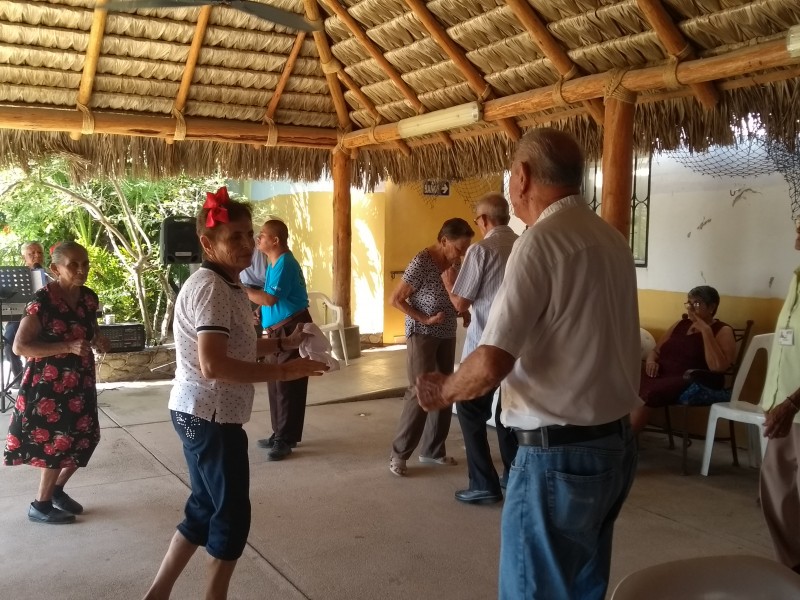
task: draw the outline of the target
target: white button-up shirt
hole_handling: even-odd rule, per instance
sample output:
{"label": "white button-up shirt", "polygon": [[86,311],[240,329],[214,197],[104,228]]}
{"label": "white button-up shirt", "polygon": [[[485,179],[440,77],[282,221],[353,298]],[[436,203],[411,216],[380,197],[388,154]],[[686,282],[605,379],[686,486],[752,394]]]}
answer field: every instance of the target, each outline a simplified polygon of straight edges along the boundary
{"label": "white button-up shirt", "polygon": [[534,429],[550,425],[599,425],[621,418],[639,405],[640,341],[636,275],[631,251],[623,236],[594,213],[581,196],[569,196],[558,201],[546,209],[534,225],[519,238],[510,256],[502,285],[493,303],[481,343],[503,349],[517,359],[511,372],[504,381],[502,422],[508,427]]}

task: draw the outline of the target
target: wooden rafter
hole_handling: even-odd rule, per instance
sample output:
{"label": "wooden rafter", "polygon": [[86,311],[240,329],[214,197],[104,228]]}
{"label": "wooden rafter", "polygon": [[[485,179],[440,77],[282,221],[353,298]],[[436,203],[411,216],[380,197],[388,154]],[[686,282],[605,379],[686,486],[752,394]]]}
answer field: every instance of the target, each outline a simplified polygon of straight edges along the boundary
{"label": "wooden rafter", "polygon": [[[339,78],[349,91],[355,95],[358,101],[362,106],[366,110],[374,117],[376,125],[385,121],[372,100],[363,92],[358,84],[342,69],[338,73]],[[392,143],[406,156],[411,156],[411,149],[407,143],[403,140],[396,140]]]}
{"label": "wooden rafter", "polygon": [[[572,60],[551,33],[535,11],[526,0],[506,0],[506,3],[526,30],[533,41],[544,55],[549,60],[562,76],[568,76],[573,77],[585,74]],[[604,121],[604,108],[602,102],[596,98],[581,102],[598,125],[602,126]]]}
{"label": "wooden rafter", "polygon": [[421,112],[426,109],[418,98],[414,90],[410,88],[393,65],[385,57],[382,51],[367,35],[361,26],[337,0],[319,0],[324,4],[342,21],[350,32],[361,44],[379,65],[389,78],[398,88],[406,99],[417,112]]}
{"label": "wooden rafter", "polygon": [[[425,28],[431,37],[448,56],[462,74],[473,91],[482,102],[496,97],[495,92],[475,66],[467,57],[462,48],[457,45],[430,11],[422,0],[404,0],[412,12]],[[511,118],[500,120],[500,125],[509,137],[514,141],[518,140],[521,136],[521,132],[515,121]]]}
{"label": "wooden rafter", "polygon": [[[183,112],[187,103],[190,89],[201,50],[203,45],[206,32],[212,9],[212,5],[207,5],[202,7],[199,13],[194,33],[177,94],[173,104],[173,113],[179,120],[179,125],[176,125],[176,132],[178,127],[182,127]],[[174,137],[168,137],[166,140],[168,144],[173,142]]]}
{"label": "wooden rafter", "polygon": [[[76,103],[77,107],[87,107],[91,99],[98,61],[102,45],[107,15],[107,11],[101,7],[107,0],[98,0],[93,16],[79,88]],[[71,139],[78,140],[81,136],[81,131],[75,131],[70,134]]]}
{"label": "wooden rafter", "polygon": [[208,24],[213,6],[207,5],[201,8],[187,59],[178,92],[174,101],[174,109],[182,113],[185,108],[200,52],[201,52]]}
{"label": "wooden rafter", "polygon": [[283,92],[290,77],[306,36],[306,32],[299,32],[285,64],[279,80],[274,91],[269,104],[265,112],[265,117],[270,120],[273,119]]}
{"label": "wooden rafter", "polygon": [[[415,91],[403,80],[401,75],[397,70],[385,57],[380,47],[371,40],[361,26],[337,0],[318,0],[329,8],[345,25],[351,33],[377,63],[418,114],[425,112],[426,108],[419,99]],[[452,140],[446,132],[439,132],[436,136],[449,147],[453,146]]]}
{"label": "wooden rafter", "polygon": [[[637,5],[666,50],[671,56],[678,60],[685,60],[695,58],[695,53],[693,48],[683,35],[666,10],[660,0],[637,0]],[[688,85],[697,99],[707,109],[713,108],[719,102],[719,93],[712,82],[703,82]]]}
{"label": "wooden rafter", "polygon": [[[786,48],[785,39],[781,38],[753,46],[748,46],[717,56],[680,62],[675,71],[682,81],[688,84],[732,77],[763,70],[798,65],[800,59],[791,57]],[[484,121],[491,122],[505,118],[557,108],[560,104],[553,98],[555,85],[540,88],[489,101],[484,104]],[[606,87],[613,76],[610,72],[581,77],[564,83],[561,90],[564,100],[570,104],[604,96]],[[624,73],[620,82],[621,86],[632,92],[639,92],[666,89],[665,76],[665,67],[659,66],[631,70]],[[368,130],[355,131],[345,135],[343,142],[346,147],[358,147],[391,140],[398,137],[396,124],[378,126],[369,134]]]}
{"label": "wooden rafter", "polygon": [[[338,123],[340,129],[350,129],[351,123],[347,106],[339,81],[335,72],[331,71],[324,71],[337,115]],[[314,40],[320,57],[320,61],[323,66],[331,64],[334,59],[326,33],[323,28],[313,33]],[[304,0],[304,5],[307,19],[312,22],[316,22],[320,21],[320,16],[319,7],[316,0]]]}

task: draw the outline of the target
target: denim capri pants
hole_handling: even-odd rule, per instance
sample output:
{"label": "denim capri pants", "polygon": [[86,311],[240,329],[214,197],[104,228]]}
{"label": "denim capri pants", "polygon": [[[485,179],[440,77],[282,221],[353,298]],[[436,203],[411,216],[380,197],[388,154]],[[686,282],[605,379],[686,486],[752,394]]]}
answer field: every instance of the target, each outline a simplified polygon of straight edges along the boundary
{"label": "denim capri pants", "polygon": [[247,436],[241,424],[221,424],[178,411],[170,411],[173,425],[181,440],[191,482],[191,493],[185,505],[185,518],[176,528],[192,544],[206,547],[207,552],[214,558],[224,560],[237,560],[242,554],[246,544],[251,522],[251,508],[249,496],[249,468]]}

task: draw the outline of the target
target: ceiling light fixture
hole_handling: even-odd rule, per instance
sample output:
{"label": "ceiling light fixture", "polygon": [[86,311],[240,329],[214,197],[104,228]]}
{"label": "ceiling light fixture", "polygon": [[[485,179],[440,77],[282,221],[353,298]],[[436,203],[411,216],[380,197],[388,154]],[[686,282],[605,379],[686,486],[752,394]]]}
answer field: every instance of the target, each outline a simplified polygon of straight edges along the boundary
{"label": "ceiling light fixture", "polygon": [[474,124],[480,121],[482,117],[481,107],[478,102],[471,102],[397,121],[397,134],[404,139],[449,130]]}
{"label": "ceiling light fixture", "polygon": [[794,58],[800,58],[800,25],[792,26],[788,31],[786,44],[788,53]]}

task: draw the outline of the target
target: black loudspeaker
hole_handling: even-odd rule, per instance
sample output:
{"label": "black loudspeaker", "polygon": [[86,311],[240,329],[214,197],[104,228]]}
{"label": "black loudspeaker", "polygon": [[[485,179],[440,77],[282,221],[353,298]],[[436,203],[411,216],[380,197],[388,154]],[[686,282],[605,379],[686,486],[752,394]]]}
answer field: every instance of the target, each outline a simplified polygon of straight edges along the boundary
{"label": "black loudspeaker", "polygon": [[202,251],[196,231],[195,218],[184,216],[172,216],[166,218],[162,223],[160,234],[160,253],[163,264],[183,264],[200,263],[202,259]]}

